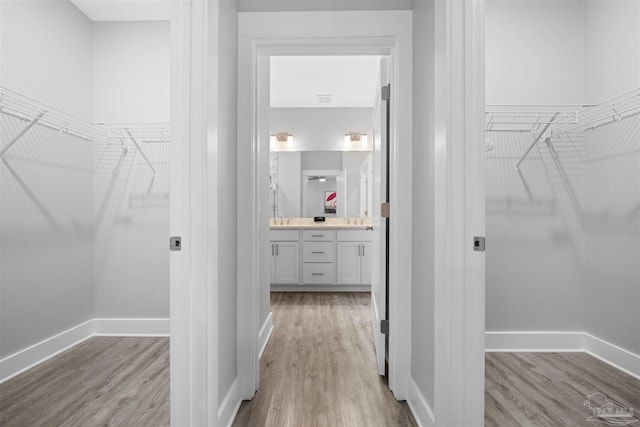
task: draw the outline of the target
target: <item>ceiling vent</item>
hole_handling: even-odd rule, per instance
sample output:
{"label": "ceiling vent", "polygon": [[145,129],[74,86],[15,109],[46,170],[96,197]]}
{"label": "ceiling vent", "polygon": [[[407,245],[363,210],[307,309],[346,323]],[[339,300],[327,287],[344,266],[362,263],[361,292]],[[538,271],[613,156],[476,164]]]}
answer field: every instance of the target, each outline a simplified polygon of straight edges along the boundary
{"label": "ceiling vent", "polygon": [[317,95],[319,105],[320,104],[331,104],[334,95]]}

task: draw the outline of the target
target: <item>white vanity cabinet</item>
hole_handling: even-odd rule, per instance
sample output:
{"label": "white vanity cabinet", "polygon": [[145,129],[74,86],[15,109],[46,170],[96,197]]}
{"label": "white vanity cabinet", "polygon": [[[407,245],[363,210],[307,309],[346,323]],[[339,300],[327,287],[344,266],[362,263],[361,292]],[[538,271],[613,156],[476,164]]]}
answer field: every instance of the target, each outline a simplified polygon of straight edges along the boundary
{"label": "white vanity cabinet", "polygon": [[371,258],[372,247],[371,240],[371,233],[364,230],[339,230],[337,233],[337,284],[342,285],[363,285],[370,284],[372,271]]}
{"label": "white vanity cabinet", "polygon": [[269,246],[267,250],[271,255],[271,271],[270,282],[273,289],[281,291],[302,290],[312,290],[325,291],[334,290],[365,291],[370,289],[372,270],[372,233],[362,229],[338,229],[318,226],[311,229],[271,229]]}
{"label": "white vanity cabinet", "polygon": [[336,234],[335,230],[302,230],[303,260],[303,284],[316,285],[331,285],[335,284],[335,239]]}
{"label": "white vanity cabinet", "polygon": [[299,232],[291,230],[281,230],[275,231],[271,230],[271,250],[271,284],[278,284],[296,285],[300,283],[300,273],[299,269],[300,263],[300,253]]}

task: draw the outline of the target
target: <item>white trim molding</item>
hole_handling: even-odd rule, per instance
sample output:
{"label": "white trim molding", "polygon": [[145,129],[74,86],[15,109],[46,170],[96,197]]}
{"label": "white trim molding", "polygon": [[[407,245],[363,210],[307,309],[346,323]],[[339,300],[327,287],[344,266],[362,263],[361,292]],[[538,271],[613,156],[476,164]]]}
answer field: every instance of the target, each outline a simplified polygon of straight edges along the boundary
{"label": "white trim molding", "polygon": [[640,379],[640,356],[609,342],[585,332],[557,331],[491,331],[486,333],[486,352],[585,352],[617,369],[634,377]]}
{"label": "white trim molding", "polygon": [[144,319],[119,319],[97,318],[93,319],[94,325],[94,331],[93,335],[98,336],[119,336],[124,337],[128,336],[135,337],[169,337],[170,333],[170,321],[168,318]]}
{"label": "white trim molding", "polygon": [[489,331],[485,333],[485,344],[487,352],[569,352],[584,351],[584,334],[581,332],[570,331],[566,332],[562,331]]}
{"label": "white trim molding", "polygon": [[93,320],[89,320],[46,339],[6,357],[0,360],[0,383],[1,383],[31,368],[84,341],[93,335]]}
{"label": "white trim molding", "polygon": [[438,425],[457,426],[483,425],[484,421],[485,371],[484,359],[485,337],[485,254],[473,248],[474,236],[485,236],[484,156],[481,143],[484,139],[484,1],[434,1],[433,25],[435,49],[434,73],[435,81],[433,119],[433,158],[434,248],[434,319],[434,411]]}
{"label": "white trim molding", "polygon": [[269,131],[267,122],[269,102],[268,71],[269,57],[273,55],[370,55],[391,56],[393,63],[392,121],[394,128],[391,139],[392,206],[395,213],[391,231],[390,302],[391,316],[389,386],[398,400],[406,400],[411,361],[411,264],[411,164],[411,126],[412,16],[410,11],[340,11],[342,12],[241,13],[239,19],[238,182],[238,231],[238,366],[242,399],[251,399],[258,385],[259,322],[256,315],[265,296],[265,274],[268,257],[261,242],[265,239],[263,230],[268,230],[267,210],[260,204],[268,200],[268,185],[261,171],[268,170]]}
{"label": "white trim molding", "polygon": [[4,382],[25,371],[32,368],[94,336],[149,337],[169,337],[169,319],[91,319],[50,337],[6,357],[0,360],[0,383]]}
{"label": "white trim molding", "polygon": [[408,391],[409,395],[407,401],[409,407],[419,427],[428,427],[435,426],[435,419],[433,411],[427,400],[417,385],[412,376],[409,379],[409,389]]}
{"label": "white trim molding", "polygon": [[242,402],[240,398],[240,385],[239,378],[236,377],[219,408],[218,415],[218,425],[231,427]]}
{"label": "white trim molding", "polygon": [[601,339],[585,332],[584,335],[584,344],[585,352],[618,369],[640,380],[640,354],[635,354],[614,344]]}
{"label": "white trim molding", "polygon": [[259,359],[261,359],[264,352],[271,336],[273,331],[273,319],[272,312],[270,312],[262,326],[260,330],[259,337]]}
{"label": "white trim molding", "polygon": [[284,285],[272,284],[269,289],[273,292],[371,292],[371,285],[307,285],[309,284],[301,285]]}

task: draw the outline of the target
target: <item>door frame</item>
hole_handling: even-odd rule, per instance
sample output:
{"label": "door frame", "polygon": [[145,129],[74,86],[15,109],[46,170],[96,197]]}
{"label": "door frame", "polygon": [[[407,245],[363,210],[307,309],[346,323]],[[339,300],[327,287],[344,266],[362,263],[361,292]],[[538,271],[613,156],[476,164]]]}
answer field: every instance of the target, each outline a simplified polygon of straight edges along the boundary
{"label": "door frame", "polygon": [[389,386],[398,400],[407,400],[411,358],[411,199],[412,133],[411,129],[412,16],[410,11],[368,11],[344,12],[246,13],[240,14],[239,25],[238,174],[238,212],[239,216],[238,245],[238,367],[242,399],[251,399],[258,387],[259,337],[260,258],[260,234],[268,232],[267,210],[260,215],[260,177],[265,174],[260,165],[269,151],[269,131],[261,117],[268,113],[268,105],[264,106],[264,98],[268,99],[268,73],[268,58],[274,55],[373,55],[390,56],[394,73],[390,82],[395,89],[392,99],[391,165],[393,225],[391,232],[391,247],[390,278],[392,285],[390,297],[391,303]]}
{"label": "door frame", "polygon": [[434,282],[435,357],[434,364],[434,414],[430,418],[438,425],[484,425],[485,366],[484,362],[485,338],[485,254],[474,250],[474,236],[485,236],[484,124],[485,96],[484,35],[484,0],[468,1],[436,1],[434,5],[435,78],[434,103],[434,205],[435,245]]}

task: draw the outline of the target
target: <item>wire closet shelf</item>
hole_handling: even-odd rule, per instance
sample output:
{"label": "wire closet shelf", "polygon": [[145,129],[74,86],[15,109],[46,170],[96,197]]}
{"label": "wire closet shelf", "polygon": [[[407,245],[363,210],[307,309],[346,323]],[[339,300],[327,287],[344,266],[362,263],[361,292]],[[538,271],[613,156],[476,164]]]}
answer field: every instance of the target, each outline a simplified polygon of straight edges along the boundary
{"label": "wire closet shelf", "polygon": [[123,150],[127,150],[129,142],[134,144],[154,174],[157,172],[146,155],[140,144],[144,142],[169,142],[169,124],[104,124],[96,124],[74,115],[35,100],[10,89],[0,86],[0,114],[15,118],[24,122],[24,127],[4,145],[0,149],[0,158],[34,126],[41,126],[80,139],[89,143],[97,143],[105,145],[120,144]]}
{"label": "wire closet shelf", "polygon": [[[485,113],[485,132],[489,135],[496,132],[520,132],[532,134],[532,142],[515,166],[517,170],[537,143],[543,140],[548,143],[554,138],[561,138],[595,129],[640,114],[640,88],[638,88],[599,104],[589,105],[487,105]],[[487,151],[493,146],[487,145]]]}

